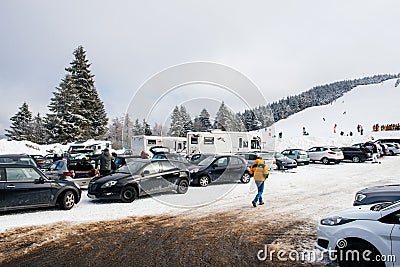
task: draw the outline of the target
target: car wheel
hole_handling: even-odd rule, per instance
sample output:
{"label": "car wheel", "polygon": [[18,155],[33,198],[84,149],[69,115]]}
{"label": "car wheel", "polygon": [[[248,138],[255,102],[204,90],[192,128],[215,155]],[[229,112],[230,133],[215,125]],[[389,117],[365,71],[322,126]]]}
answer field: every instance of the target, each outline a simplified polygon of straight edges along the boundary
{"label": "car wheel", "polygon": [[183,179],[182,179],[178,182],[177,187],[177,193],[181,194],[185,194],[188,191],[189,183],[187,180]]}
{"label": "car wheel", "polygon": [[360,157],[358,156],[353,156],[352,158],[352,162],[356,163],[360,163],[361,161]]}
{"label": "car wheel", "polygon": [[242,176],[240,180],[242,183],[249,183],[251,178],[250,174],[247,172],[245,172]]}
{"label": "car wheel", "polygon": [[329,159],[325,157],[321,159],[321,162],[326,165],[329,164]]}
{"label": "car wheel", "polygon": [[201,176],[199,179],[199,185],[203,187],[206,187],[210,182],[210,178],[207,176]]}
{"label": "car wheel", "polygon": [[310,162],[304,162],[304,165],[309,165]]}
{"label": "car wheel", "polygon": [[130,186],[126,186],[128,187],[124,187],[121,192],[121,198],[122,202],[127,203],[133,202],[137,197],[138,195],[137,191],[134,187]]}
{"label": "car wheel", "polygon": [[392,151],[390,151],[390,155],[393,156],[396,154]]}
{"label": "car wheel", "polygon": [[60,199],[60,203],[59,203],[62,209],[66,210],[70,210],[75,204],[75,196],[73,192],[68,190],[62,195]]}
{"label": "car wheel", "polygon": [[[346,247],[337,250],[339,266],[343,266],[347,267],[348,266],[355,267],[359,266],[362,267],[367,266],[371,266],[384,267],[385,265],[384,261],[372,261],[375,259],[381,258],[381,255],[377,249],[373,246],[369,244],[361,242],[354,241],[348,243]],[[367,254],[369,258],[363,258],[364,253],[367,249],[370,253]],[[355,259],[351,259],[352,255],[354,255]],[[359,259],[357,259],[357,254],[359,255]],[[359,253],[353,253],[357,251]],[[339,256],[342,255],[342,259],[341,256]]]}

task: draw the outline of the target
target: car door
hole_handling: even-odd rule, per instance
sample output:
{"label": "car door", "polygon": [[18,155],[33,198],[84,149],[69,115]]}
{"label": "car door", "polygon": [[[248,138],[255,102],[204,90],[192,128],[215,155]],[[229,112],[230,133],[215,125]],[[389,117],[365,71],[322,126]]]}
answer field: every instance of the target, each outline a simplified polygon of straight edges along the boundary
{"label": "car door", "polygon": [[5,170],[4,168],[0,168],[0,210],[1,210],[5,208],[5,197],[4,199],[5,193],[5,183],[6,181]]}
{"label": "car door", "polygon": [[147,194],[156,192],[162,190],[163,186],[162,177],[160,173],[160,166],[159,162],[152,162],[143,167],[143,168],[140,175],[141,175],[140,183],[141,189],[147,193]]}
{"label": "car door", "polygon": [[229,180],[229,172],[227,171],[226,170],[228,166],[228,156],[222,156],[224,157],[220,157],[213,161],[213,162],[209,167],[209,174],[211,178],[211,180],[217,180],[224,181]]}
{"label": "car door", "polygon": [[228,157],[229,163],[228,161],[228,166],[227,170],[229,174],[229,179],[235,181],[240,179],[244,173],[246,169],[246,165],[247,165],[245,161],[237,157]]}
{"label": "car door", "polygon": [[319,149],[318,147],[314,147],[312,148],[311,148],[307,151],[310,158],[310,160],[318,160],[318,153]]}
{"label": "car door", "polygon": [[[6,175],[5,190],[5,205],[8,207],[24,207],[50,204],[53,198],[51,187],[51,183],[47,180],[43,180],[42,175],[35,169],[31,167],[6,167],[5,170]],[[37,182],[41,179],[42,182]]]}
{"label": "car door", "polygon": [[163,189],[169,189],[174,188],[175,185],[180,176],[180,169],[176,166],[170,161],[160,161],[161,177],[162,178],[160,183]]}

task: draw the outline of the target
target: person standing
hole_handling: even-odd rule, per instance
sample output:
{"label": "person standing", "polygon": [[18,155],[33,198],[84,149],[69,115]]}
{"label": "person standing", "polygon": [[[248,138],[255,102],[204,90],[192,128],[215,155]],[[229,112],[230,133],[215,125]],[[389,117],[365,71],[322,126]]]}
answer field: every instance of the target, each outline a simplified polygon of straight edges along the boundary
{"label": "person standing", "polygon": [[252,202],[252,206],[256,207],[258,201],[259,205],[263,205],[264,203],[262,197],[262,196],[264,189],[264,183],[268,177],[269,176],[269,172],[268,168],[265,164],[261,157],[262,156],[257,156],[257,158],[251,168],[249,172],[254,178],[258,191],[257,194]]}
{"label": "person standing", "polygon": [[111,155],[108,148],[105,148],[99,158],[100,164],[100,175],[106,175],[111,173],[112,169],[112,162],[114,158]]}

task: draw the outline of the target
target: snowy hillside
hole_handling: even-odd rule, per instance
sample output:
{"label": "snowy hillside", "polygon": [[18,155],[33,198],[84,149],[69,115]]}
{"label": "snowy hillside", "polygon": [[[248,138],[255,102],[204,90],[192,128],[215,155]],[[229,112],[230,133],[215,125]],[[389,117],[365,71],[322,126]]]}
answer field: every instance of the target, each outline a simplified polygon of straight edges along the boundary
{"label": "snowy hillside", "polygon": [[[364,132],[367,136],[371,134],[372,125],[379,123],[379,125],[396,123],[400,123],[400,107],[399,103],[400,97],[400,88],[394,86],[396,80],[390,80],[383,83],[363,86],[358,86],[331,104],[323,106],[309,108],[287,118],[279,121],[274,125],[276,133],[282,132],[283,137],[293,137],[302,135],[303,127],[305,127],[310,136],[323,137],[336,137],[342,131],[347,135],[351,131],[357,135],[357,124],[363,125]],[[336,134],[334,134],[334,125],[337,124]],[[390,134],[390,131],[385,134]]]}

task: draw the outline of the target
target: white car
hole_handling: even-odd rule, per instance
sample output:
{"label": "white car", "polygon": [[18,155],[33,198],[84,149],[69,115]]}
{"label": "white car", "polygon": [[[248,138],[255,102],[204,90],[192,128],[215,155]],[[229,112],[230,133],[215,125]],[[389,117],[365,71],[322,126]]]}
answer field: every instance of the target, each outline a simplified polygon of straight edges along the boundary
{"label": "white car", "polygon": [[388,154],[392,155],[396,155],[400,154],[400,145],[396,143],[384,143],[387,145],[388,149]]}
{"label": "white car", "polygon": [[338,147],[320,146],[318,147],[314,147],[310,148],[307,152],[309,156],[311,162],[320,161],[324,164],[329,164],[330,162],[339,163],[344,159],[344,157],[343,153]]}
{"label": "white car", "polygon": [[371,205],[358,206],[334,212],[329,214],[320,220],[318,226],[318,239],[316,247],[322,252],[325,259],[329,256],[328,260],[338,262],[340,266],[400,266],[400,201],[392,203],[383,203]]}

